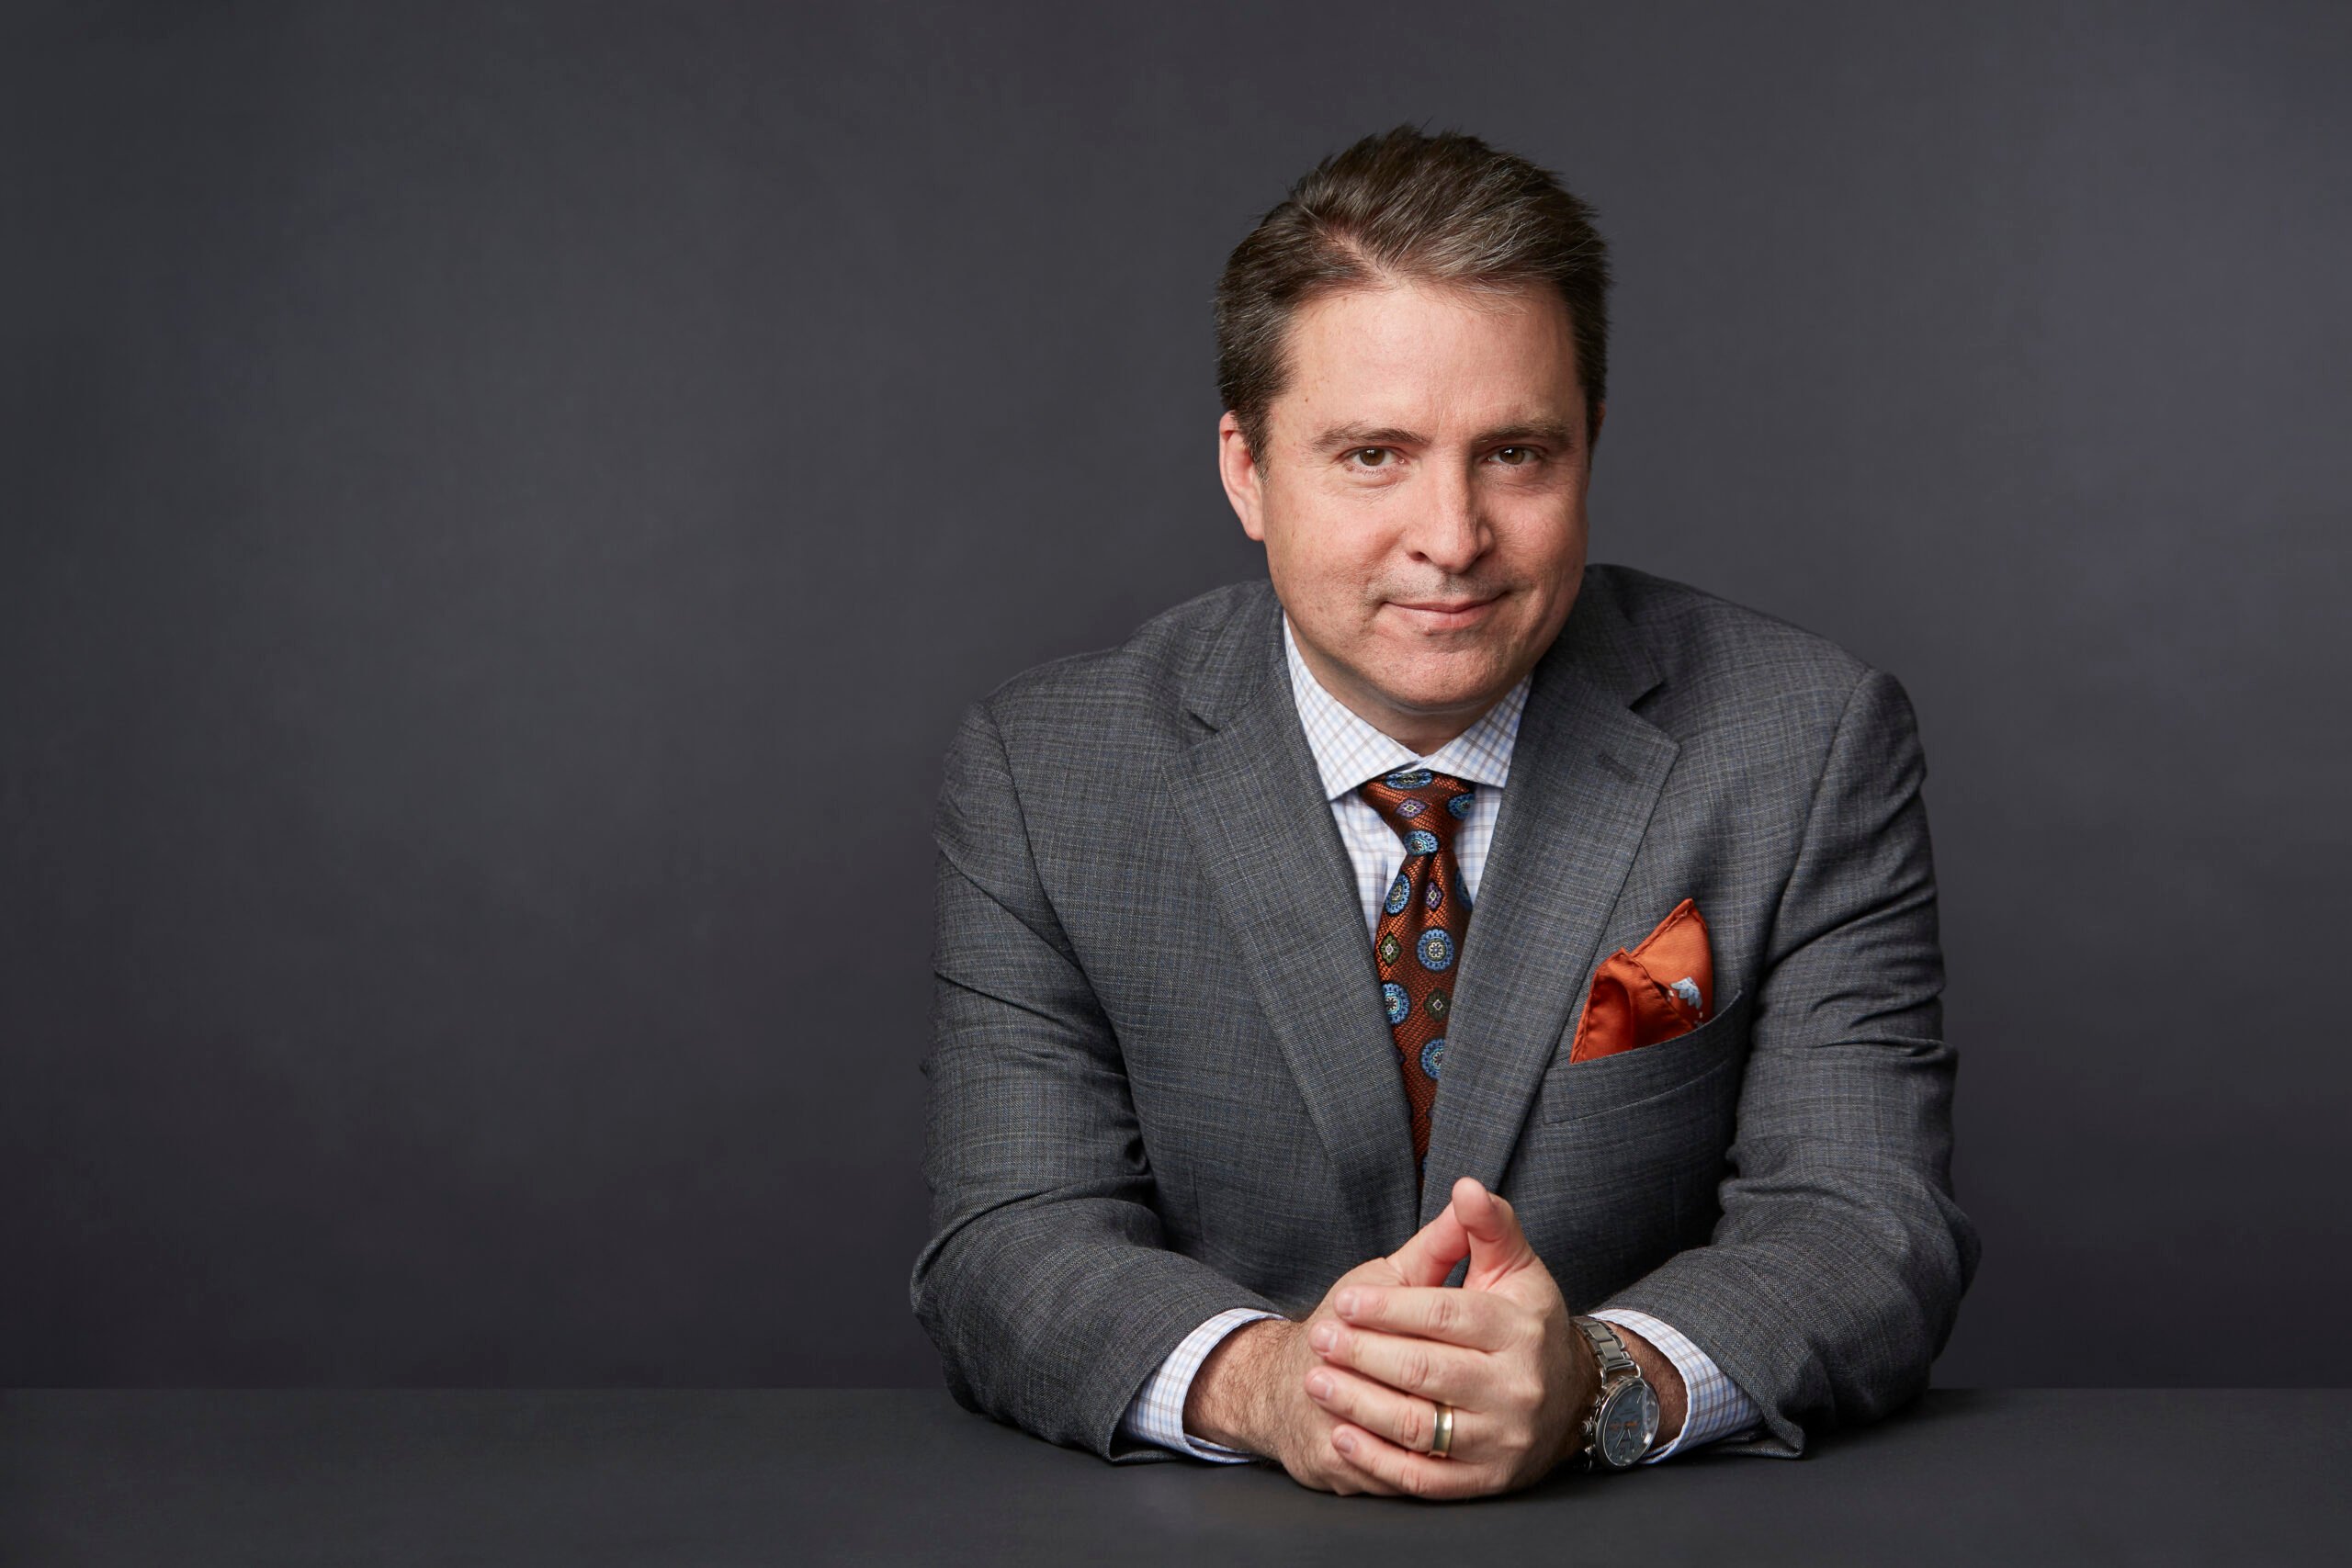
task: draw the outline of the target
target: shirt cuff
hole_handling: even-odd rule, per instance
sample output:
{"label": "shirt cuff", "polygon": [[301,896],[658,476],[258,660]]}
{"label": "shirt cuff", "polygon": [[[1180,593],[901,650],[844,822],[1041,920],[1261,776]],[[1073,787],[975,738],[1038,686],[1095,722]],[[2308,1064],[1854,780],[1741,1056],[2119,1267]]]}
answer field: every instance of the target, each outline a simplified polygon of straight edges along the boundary
{"label": "shirt cuff", "polygon": [[1257,1456],[1247,1450],[1229,1448],[1191,1437],[1183,1428],[1183,1413],[1191,1382],[1214,1348],[1242,1324],[1282,1315],[1253,1308],[1234,1308],[1219,1313],[1196,1327],[1175,1348],[1140,1388],[1122,1416],[1120,1430],[1128,1438],[1158,1444],[1197,1458],[1224,1463],[1243,1462]]}
{"label": "shirt cuff", "polygon": [[1761,1423],[1761,1414],[1755,1403],[1726,1376],[1708,1356],[1682,1334],[1659,1320],[1633,1309],[1604,1309],[1587,1315],[1632,1329],[1646,1340],[1675,1367],[1686,1386],[1687,1410],[1684,1424],[1675,1438],[1645,1456],[1641,1462],[1653,1464],[1680,1450],[1737,1434]]}

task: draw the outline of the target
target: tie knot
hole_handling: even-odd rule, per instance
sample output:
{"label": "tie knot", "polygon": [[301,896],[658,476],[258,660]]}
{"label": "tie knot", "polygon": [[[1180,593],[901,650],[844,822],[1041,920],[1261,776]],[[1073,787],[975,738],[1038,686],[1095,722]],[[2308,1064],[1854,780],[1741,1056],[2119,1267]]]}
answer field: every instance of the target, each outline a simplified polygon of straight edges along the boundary
{"label": "tie knot", "polygon": [[1421,768],[1396,772],[1361,785],[1358,793],[1379,811],[1383,819],[1403,840],[1408,854],[1433,853],[1451,842],[1475,795],[1475,785],[1453,776]]}

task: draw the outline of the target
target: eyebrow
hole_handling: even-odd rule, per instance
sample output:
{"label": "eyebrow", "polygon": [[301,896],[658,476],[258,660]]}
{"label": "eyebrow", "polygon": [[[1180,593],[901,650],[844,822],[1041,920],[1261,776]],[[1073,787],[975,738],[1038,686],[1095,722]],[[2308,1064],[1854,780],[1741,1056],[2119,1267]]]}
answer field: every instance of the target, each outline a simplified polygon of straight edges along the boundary
{"label": "eyebrow", "polygon": [[[1343,423],[1328,427],[1316,437],[1317,449],[1381,446],[1427,446],[1432,439],[1423,434],[1396,427],[1376,427],[1357,423]],[[1479,433],[1472,444],[1481,446],[1506,442],[1543,442],[1564,447],[1573,446],[1573,432],[1568,425],[1549,420],[1509,423]]]}

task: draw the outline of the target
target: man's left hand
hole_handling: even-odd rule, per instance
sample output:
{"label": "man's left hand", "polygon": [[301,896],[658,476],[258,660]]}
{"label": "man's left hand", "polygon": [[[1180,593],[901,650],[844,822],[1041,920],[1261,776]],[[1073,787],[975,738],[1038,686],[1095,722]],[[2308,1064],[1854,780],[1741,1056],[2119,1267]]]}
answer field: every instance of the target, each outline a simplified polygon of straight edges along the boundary
{"label": "man's left hand", "polygon": [[[1551,1274],[1529,1244],[1509,1203],[1467,1176],[1456,1182],[1449,1203],[1466,1235],[1470,1262],[1462,1288],[1352,1286],[1333,1302],[1343,1321],[1317,1325],[1311,1338],[1323,1364],[1308,1372],[1307,1393],[1340,1420],[1330,1436],[1343,1459],[1410,1496],[1456,1498],[1509,1492],[1540,1480],[1578,1447],[1582,1422],[1599,1391],[1598,1366]],[[1454,1410],[1450,1458],[1429,1455],[1438,1402]]]}

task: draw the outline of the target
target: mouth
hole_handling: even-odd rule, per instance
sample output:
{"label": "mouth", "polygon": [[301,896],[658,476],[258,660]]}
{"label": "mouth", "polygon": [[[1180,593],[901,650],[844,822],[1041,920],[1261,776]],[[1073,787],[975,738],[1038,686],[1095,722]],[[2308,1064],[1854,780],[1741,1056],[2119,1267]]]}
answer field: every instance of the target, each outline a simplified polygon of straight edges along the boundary
{"label": "mouth", "polygon": [[1424,630],[1450,630],[1473,626],[1485,617],[1502,595],[1497,594],[1480,598],[1446,598],[1418,601],[1389,601],[1390,607],[1406,613],[1408,619]]}

